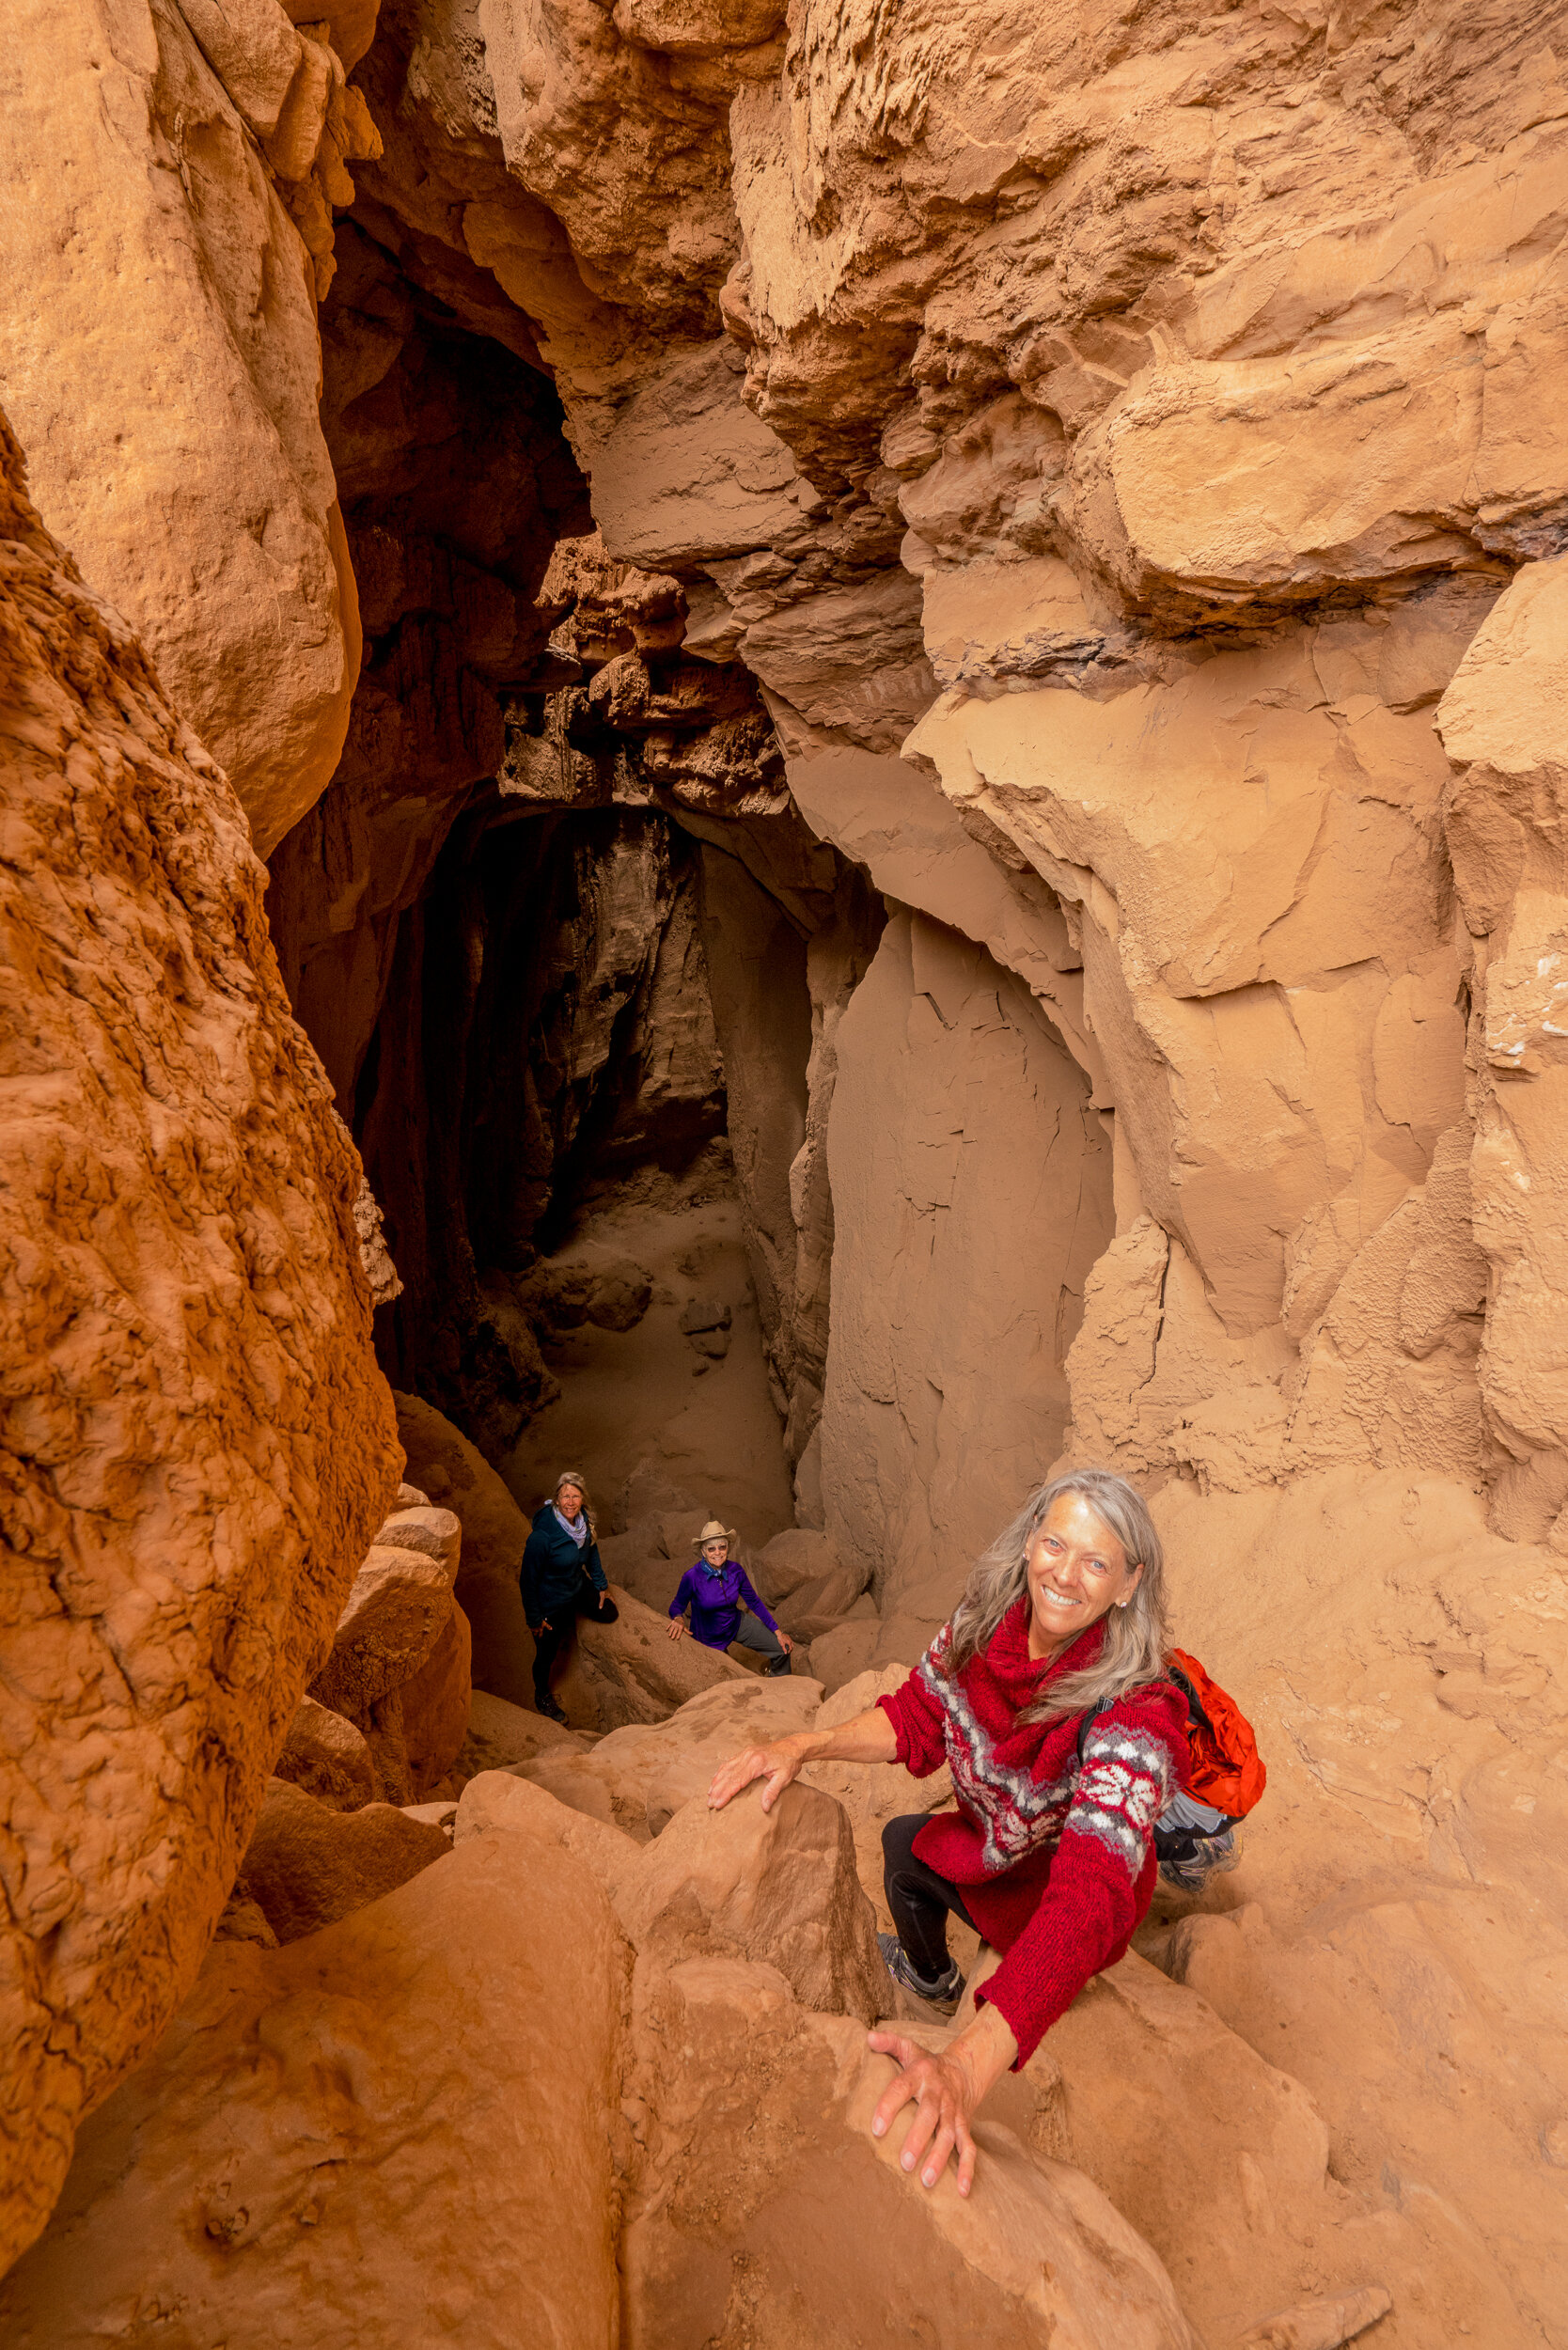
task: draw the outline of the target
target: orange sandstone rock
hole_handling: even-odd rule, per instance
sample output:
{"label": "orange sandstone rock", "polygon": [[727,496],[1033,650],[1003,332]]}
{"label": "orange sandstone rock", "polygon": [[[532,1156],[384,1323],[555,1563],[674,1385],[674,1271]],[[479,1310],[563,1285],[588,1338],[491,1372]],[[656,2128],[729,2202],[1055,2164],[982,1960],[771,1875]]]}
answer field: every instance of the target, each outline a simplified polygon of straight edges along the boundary
{"label": "orange sandstone rock", "polygon": [[0,1049],[8,1091],[0,1235],[8,1520],[4,1765],[11,1857],[6,1942],[6,2135],[1,2259],[37,2232],[66,2170],[73,2130],[155,2038],[196,1973],[259,1807],[264,1783],[400,1471],[389,1395],[370,1351],[369,1306],[352,1218],[360,1175],[314,1057],[290,1016],[260,911],[262,879],[230,787],[169,707],[136,639],[46,533],[24,494],[17,443],[0,425],[0,750],[8,846],[0,898],[6,989]]}

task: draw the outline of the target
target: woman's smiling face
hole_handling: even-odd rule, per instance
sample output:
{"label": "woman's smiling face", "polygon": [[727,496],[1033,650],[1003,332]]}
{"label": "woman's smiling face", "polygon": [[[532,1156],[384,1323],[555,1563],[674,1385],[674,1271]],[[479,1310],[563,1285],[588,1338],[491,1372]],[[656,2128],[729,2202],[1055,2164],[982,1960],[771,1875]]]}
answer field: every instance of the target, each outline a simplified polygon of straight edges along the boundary
{"label": "woman's smiling face", "polygon": [[1105,1615],[1112,1606],[1129,1601],[1142,1577],[1142,1564],[1129,1565],[1122,1545],[1079,1493],[1059,1494],[1027,1548],[1027,1574],[1031,1607],[1029,1654],[1040,1659],[1055,1653]]}

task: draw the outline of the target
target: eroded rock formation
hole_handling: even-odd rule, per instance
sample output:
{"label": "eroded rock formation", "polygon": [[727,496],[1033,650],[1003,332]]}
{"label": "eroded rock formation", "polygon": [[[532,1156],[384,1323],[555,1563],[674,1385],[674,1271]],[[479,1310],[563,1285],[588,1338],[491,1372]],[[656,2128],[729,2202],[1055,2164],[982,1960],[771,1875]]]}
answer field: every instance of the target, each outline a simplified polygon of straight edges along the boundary
{"label": "eroded rock formation", "polygon": [[[472,1892],[520,1838],[552,1854],[568,1964],[600,2003],[559,2079],[579,2111],[620,2115],[580,2150],[580,2186],[604,2224],[516,2291],[582,2340],[608,2338],[618,2247],[626,2340],[801,2339],[881,2286],[825,2254],[788,2300],[791,2242],[760,2201],[734,2115],[766,2114],[790,2213],[810,2206],[813,2157],[865,2238],[930,2280],[934,2308],[965,2279],[965,2337],[1326,2343],[1373,2324],[1407,2350],[1446,2350],[1456,2318],[1500,2349],[1560,2340],[1561,2079],[1544,1988],[1565,1955],[1552,1792],[1568,1524],[1561,1068],[1567,137],[1559,13],[1539,1],[889,9],[863,0],[384,0],[297,24],[276,0],[94,11],[50,27],[55,77],[28,76],[8,112],[11,317],[1,379],[48,523],[138,630],[272,860],[267,909],[294,1006],[365,1159],[366,1191],[292,1039],[253,1107],[186,975],[234,925],[268,1041],[283,1018],[237,840],[200,860],[199,920],[171,864],[60,820],[40,871],[88,921],[89,875],[180,932],[179,969],[138,930],[113,1063],[145,1074],[147,1183],[205,1206],[136,1260],[222,1325],[199,1406],[256,1478],[261,1426],[247,1315],[272,1316],[305,1386],[335,1382],[330,1414],[272,1406],[283,1512],[254,1605],[305,1589],[241,1707],[232,1788],[159,1998],[185,1981],[232,1880],[267,1770],[323,1858],[289,1930],[365,1900],[342,1836],[430,1856],[413,1882],[295,1952],[242,1885],[201,2003],[227,1968],[254,2012],[311,1979],[311,1949],[385,1958],[394,2011],[431,2030],[399,1956],[447,1904],[519,1998]],[[1147,1485],[1172,1546],[1182,1633],[1238,1687],[1268,1742],[1267,1824],[1211,1902],[1168,1908],[1011,2088],[995,2160],[1012,2229],[1053,2249],[1043,2284],[1009,2265],[1005,2232],[913,2217],[836,2118],[813,2155],[800,2098],[819,2116],[860,2111],[847,1833],[873,1902],[879,1797],[840,1773],[806,1875],[839,1888],[811,1998],[723,1872],[754,1891],[772,1864],[698,1848],[697,1797],[716,1740],[779,1707],[849,1705],[918,1653],[968,1560],[1055,1458],[1108,1460]],[[168,2042],[95,2143],[93,2170],[17,2289],[41,2341],[65,2307],[65,2249],[121,2237],[136,2198],[196,2146],[227,2063]],[[565,1460],[587,1460],[622,1622],[584,1640],[564,1687],[573,1730],[516,1714],[530,1691],[515,1573],[528,1512]],[[65,621],[34,603],[51,689],[198,798],[224,790],[70,572],[24,528]],[[660,1617],[703,1516],[734,1509],[745,1549],[815,1677],[765,1688],[737,1661],[668,1649]],[[387,1397],[368,1376],[354,1253],[380,1203],[377,1340],[412,1477],[463,1517],[456,1603],[436,1551],[367,1548],[389,1495]],[[287,1234],[233,1307],[189,1261],[242,1167]],[[149,1422],[101,1503],[73,1488],[69,1536],[130,1512],[200,1452]],[[227,1513],[170,1604],[183,1638],[212,1576],[239,1590]],[[158,1678],[162,1617],[113,1626],[116,1670]],[[737,2019],[766,2018],[794,2072],[745,2074]],[[549,2201],[533,2178],[494,2190],[509,2249]],[[200,1093],[212,1142],[181,1158],[165,1102]],[[450,2152],[481,2165],[494,2119],[443,2119]],[[19,1395],[44,1343],[25,1266]],[[236,2262],[272,2222],[203,2220]],[[27,1653],[25,1689],[55,1704],[64,1668]],[[130,332],[104,287],[157,282]],[[288,2154],[254,2192],[280,2213],[296,2194]],[[655,2081],[649,2051],[682,2040],[687,2075]],[[126,1766],[152,1834],[151,1762]]]}
{"label": "eroded rock formation", "polygon": [[6,801],[4,1309],[6,1504],[5,1818],[7,1823],[5,2257],[37,2233],[65,2176],[74,2126],[154,2039],[192,1980],[229,1890],[294,1706],[324,1656],[351,1574],[396,1487],[399,1457],[389,1398],[369,1349],[370,1307],[352,1215],[361,1175],[314,1056],[291,1017],[262,916],[263,877],[230,786],[171,709],[137,639],[45,531],[26,496],[17,443],[0,422],[4,755]]}

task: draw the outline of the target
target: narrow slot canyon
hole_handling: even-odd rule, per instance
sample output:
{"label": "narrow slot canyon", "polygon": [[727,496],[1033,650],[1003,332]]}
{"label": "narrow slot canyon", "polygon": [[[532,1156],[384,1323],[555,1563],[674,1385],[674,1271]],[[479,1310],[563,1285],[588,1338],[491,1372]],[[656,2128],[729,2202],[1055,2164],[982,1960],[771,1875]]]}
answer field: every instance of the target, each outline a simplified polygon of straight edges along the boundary
{"label": "narrow slot canyon", "polygon": [[[0,2339],[5,2350],[1568,2350],[1564,1698],[1568,1670],[1565,702],[1568,87],[1546,0],[881,8],[799,0],[17,0],[0,212],[0,898],[3,1935]],[[925,2184],[872,2113],[917,2075],[964,2123]]]}

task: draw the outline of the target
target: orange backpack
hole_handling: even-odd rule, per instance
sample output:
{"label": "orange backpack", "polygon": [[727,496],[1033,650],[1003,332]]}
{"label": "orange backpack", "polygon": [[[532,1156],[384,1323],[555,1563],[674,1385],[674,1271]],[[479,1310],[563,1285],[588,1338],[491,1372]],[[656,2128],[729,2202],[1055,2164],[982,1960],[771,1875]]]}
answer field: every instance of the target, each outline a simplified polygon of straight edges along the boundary
{"label": "orange backpack", "polygon": [[[1184,1792],[1234,1823],[1251,1811],[1265,1791],[1266,1773],[1251,1726],[1235,1702],[1192,1654],[1175,1648],[1169,1653],[1165,1676],[1180,1689],[1187,1701],[1189,1764],[1184,1783]],[[1081,1766],[1090,1728],[1109,1706],[1109,1700],[1085,1713],[1076,1741]]]}
{"label": "orange backpack", "polygon": [[1195,1656],[1174,1648],[1168,1661],[1168,1674],[1187,1700],[1190,1765],[1184,1787],[1194,1797],[1236,1821],[1250,1812],[1265,1791],[1266,1772],[1251,1725],[1229,1694],[1211,1678]]}

